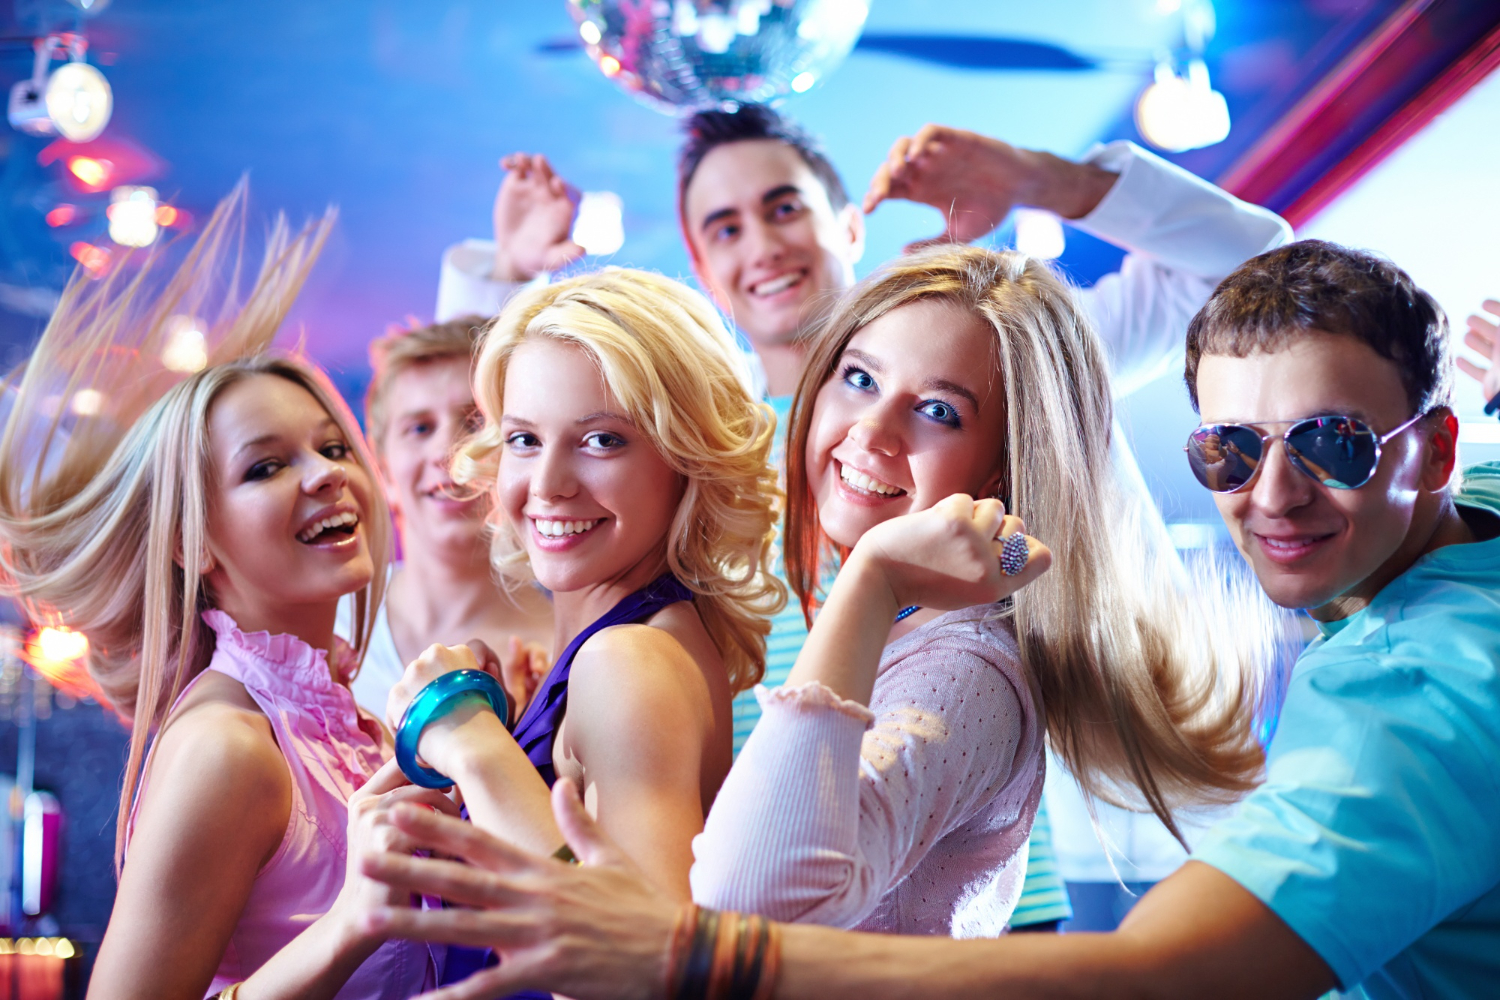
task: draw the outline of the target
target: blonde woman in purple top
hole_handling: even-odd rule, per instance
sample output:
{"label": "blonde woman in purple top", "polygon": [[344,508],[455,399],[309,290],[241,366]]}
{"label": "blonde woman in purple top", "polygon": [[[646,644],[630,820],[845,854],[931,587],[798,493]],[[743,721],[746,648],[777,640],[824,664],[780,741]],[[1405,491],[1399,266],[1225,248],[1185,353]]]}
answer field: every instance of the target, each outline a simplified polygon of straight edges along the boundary
{"label": "blonde woman in purple top", "polygon": [[[1154,811],[1173,829],[1172,809],[1230,799],[1251,788],[1263,761],[1252,724],[1272,632],[1257,600],[1224,617],[1214,610],[1242,597],[1205,582],[1186,587],[1163,539],[1145,538],[1114,479],[1110,452],[1111,395],[1104,350],[1069,288],[1040,262],[1018,253],[949,246],[907,256],[883,268],[845,298],[814,341],[792,414],[788,467],[787,574],[811,618],[818,582],[839,571],[786,686],[759,694],[765,714],[727,778],[694,848],[693,899],[704,906],[867,930],[974,937],[1002,934],[1024,876],[1027,838],[1043,785],[1045,737],[1091,794]],[[939,562],[943,535],[967,519],[970,497],[997,498],[1052,549],[1053,570],[1002,604],[951,581],[966,570]]]}

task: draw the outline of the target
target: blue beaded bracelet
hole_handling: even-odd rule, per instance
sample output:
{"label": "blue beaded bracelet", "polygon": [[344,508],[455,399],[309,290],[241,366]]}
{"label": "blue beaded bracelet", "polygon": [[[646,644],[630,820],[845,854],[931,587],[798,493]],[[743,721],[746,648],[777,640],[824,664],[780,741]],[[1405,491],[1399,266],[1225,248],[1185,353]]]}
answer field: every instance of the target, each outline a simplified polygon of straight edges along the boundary
{"label": "blue beaded bracelet", "polygon": [[423,687],[409,704],[397,728],[395,739],[395,755],[400,769],[412,783],[424,788],[447,789],[454,783],[436,770],[420,765],[417,761],[417,748],[423,730],[434,721],[451,711],[452,702],[462,695],[474,693],[484,697],[504,724],[508,725],[510,710],[508,698],[502,686],[490,675],[475,669],[463,669],[442,675]]}

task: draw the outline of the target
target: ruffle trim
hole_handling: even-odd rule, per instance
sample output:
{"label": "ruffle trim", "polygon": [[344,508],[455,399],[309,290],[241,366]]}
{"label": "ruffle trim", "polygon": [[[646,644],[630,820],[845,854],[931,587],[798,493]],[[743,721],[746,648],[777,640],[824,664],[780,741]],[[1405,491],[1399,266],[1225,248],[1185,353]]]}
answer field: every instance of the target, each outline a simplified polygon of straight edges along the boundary
{"label": "ruffle trim", "polygon": [[[334,681],[328,665],[328,654],[293,635],[243,631],[228,614],[215,608],[203,612],[202,619],[216,633],[218,640],[213,666],[285,708],[319,723],[324,731],[362,758],[367,748],[375,754],[374,765],[379,767],[380,741],[361,725],[359,711],[349,687]],[[353,653],[341,639],[335,638],[334,660],[344,677],[353,663]],[[369,760],[346,760],[352,774],[367,775]]]}
{"label": "ruffle trim", "polygon": [[876,716],[868,707],[857,702],[840,697],[829,687],[817,680],[799,685],[784,685],[774,688],[758,685],[754,688],[756,697],[764,712],[774,705],[793,711],[814,714],[831,711],[847,716],[860,722],[864,728],[869,728]]}

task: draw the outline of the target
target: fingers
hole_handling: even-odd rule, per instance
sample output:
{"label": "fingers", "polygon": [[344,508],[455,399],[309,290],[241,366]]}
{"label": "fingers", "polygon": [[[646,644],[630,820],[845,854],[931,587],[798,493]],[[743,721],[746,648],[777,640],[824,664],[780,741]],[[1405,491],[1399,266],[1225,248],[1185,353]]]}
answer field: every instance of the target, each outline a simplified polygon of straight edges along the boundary
{"label": "fingers", "polygon": [[479,639],[471,639],[463,646],[472,653],[479,669],[497,679],[501,679],[503,675],[501,657],[488,644]]}
{"label": "fingers", "polygon": [[1477,381],[1484,382],[1489,370],[1478,365],[1466,358],[1458,355],[1455,359],[1458,368]]}
{"label": "fingers", "polygon": [[357,802],[373,799],[402,787],[409,785],[409,781],[401,771],[396,759],[387,760],[350,798],[349,803],[352,807]]}
{"label": "fingers", "polygon": [[551,861],[534,856],[500,840],[472,824],[430,811],[403,804],[392,807],[390,816],[393,824],[413,837],[420,845],[447,855],[464,859],[482,868],[497,872],[508,872],[533,870]]}
{"label": "fingers", "polygon": [[462,945],[479,948],[495,947],[506,941],[524,941],[535,935],[535,930],[519,918],[500,912],[452,909],[430,910],[402,907],[383,907],[373,909],[361,917],[362,930],[372,935]]}
{"label": "fingers", "polygon": [[619,864],[624,858],[618,849],[607,837],[585,810],[579,789],[571,779],[563,778],[556,782],[552,790],[552,800],[554,816],[566,842],[581,863],[591,866]]}
{"label": "fingers", "polygon": [[861,207],[864,214],[868,215],[883,201],[890,197],[891,183],[888,164],[882,162],[875,172],[864,196]]}
{"label": "fingers", "polygon": [[502,877],[472,866],[443,859],[416,857],[410,852],[395,852],[388,850],[367,850],[359,857],[359,870],[365,876],[398,891],[412,894],[436,896],[460,905],[481,908],[499,907],[516,902],[522,896],[507,885]]}
{"label": "fingers", "polygon": [[424,788],[414,785],[408,784],[385,794],[382,798],[382,805],[392,806],[404,802],[427,807],[447,814],[456,818],[461,816],[461,809],[449,796],[438,790]]}
{"label": "fingers", "polygon": [[985,498],[973,503],[972,519],[976,529],[983,537],[993,539],[999,534],[1006,533],[1002,525],[1007,521],[1018,521],[1018,519],[1006,517],[1003,504],[997,499]]}
{"label": "fingers", "polygon": [[460,982],[433,992],[421,994],[418,1000],[491,1000],[513,994],[525,988],[526,983],[518,976],[514,960],[509,960],[499,966],[479,970]]}
{"label": "fingers", "polygon": [[1500,316],[1500,300],[1492,299],[1487,299],[1482,304],[1483,310],[1489,312],[1494,315]]}
{"label": "fingers", "polygon": [[584,247],[571,240],[564,240],[548,248],[544,257],[546,270],[555,271],[579,259],[585,255],[586,251]]}
{"label": "fingers", "polygon": [[912,147],[912,138],[902,136],[897,139],[888,152],[885,165],[890,178],[893,183],[903,178],[906,171],[909,153]]}

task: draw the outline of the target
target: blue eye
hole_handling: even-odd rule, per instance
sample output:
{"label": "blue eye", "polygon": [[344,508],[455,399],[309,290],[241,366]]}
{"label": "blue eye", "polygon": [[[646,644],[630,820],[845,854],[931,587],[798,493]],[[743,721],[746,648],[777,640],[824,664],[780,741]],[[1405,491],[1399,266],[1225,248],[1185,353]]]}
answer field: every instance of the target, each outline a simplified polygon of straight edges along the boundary
{"label": "blue eye", "polygon": [[842,376],[845,382],[852,387],[864,391],[868,391],[877,387],[874,379],[870,374],[856,367],[849,366],[844,371]]}
{"label": "blue eye", "polygon": [[933,400],[924,403],[918,410],[936,421],[952,427],[960,426],[959,414],[953,406],[940,400]]}

